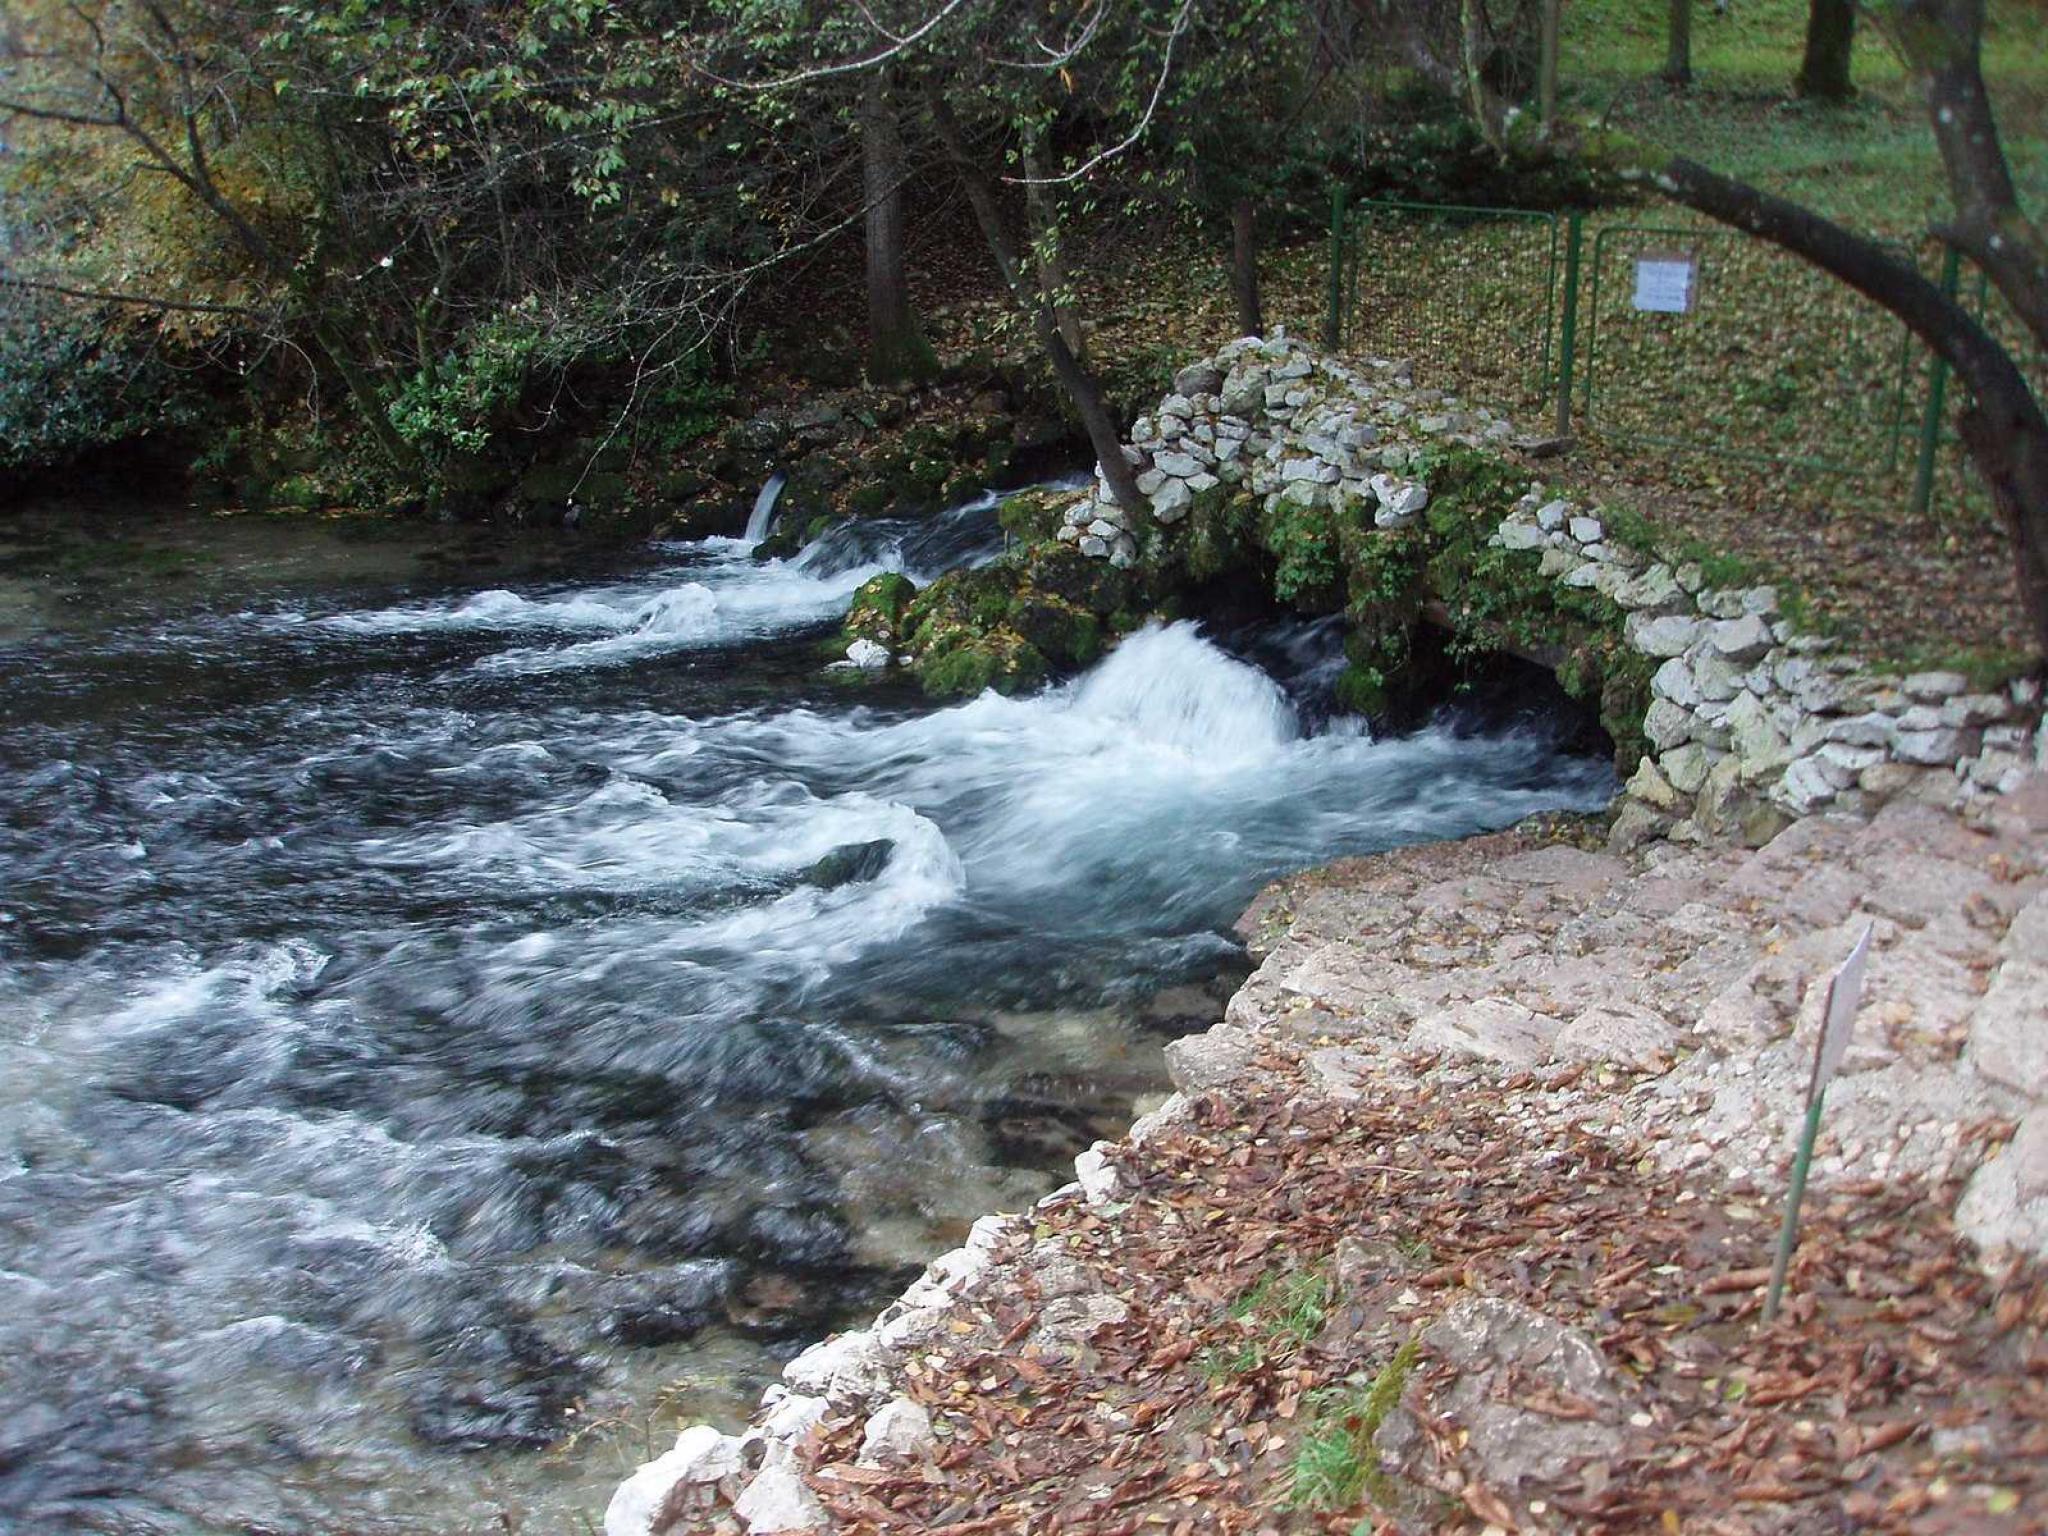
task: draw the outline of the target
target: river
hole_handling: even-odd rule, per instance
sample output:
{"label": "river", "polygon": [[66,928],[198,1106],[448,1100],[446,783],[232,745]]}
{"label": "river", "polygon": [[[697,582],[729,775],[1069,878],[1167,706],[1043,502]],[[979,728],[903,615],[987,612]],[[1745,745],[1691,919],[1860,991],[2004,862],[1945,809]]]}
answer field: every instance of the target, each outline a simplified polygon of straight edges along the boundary
{"label": "river", "polygon": [[863,578],[994,558],[1003,539],[986,500],[926,523],[870,523],[786,561],[756,562],[742,539],[656,545],[563,575],[503,580],[393,573],[142,592],[97,622],[0,632],[0,1525],[29,1532],[588,1531],[614,1480],[672,1436],[675,1416],[735,1413],[804,1340],[872,1307],[984,1210],[1020,1206],[1062,1179],[1061,1164],[1159,1088],[1162,1040],[1211,1019],[1242,963],[1226,928],[1266,877],[1338,855],[1495,828],[1542,809],[1604,805],[1613,776],[1535,727],[1436,727],[1385,742],[1329,710],[1335,627],[1299,623],[1215,638],[1187,624],[1140,631],[1084,677],[1028,697],[931,707],[904,683],[825,673],[819,644]]}

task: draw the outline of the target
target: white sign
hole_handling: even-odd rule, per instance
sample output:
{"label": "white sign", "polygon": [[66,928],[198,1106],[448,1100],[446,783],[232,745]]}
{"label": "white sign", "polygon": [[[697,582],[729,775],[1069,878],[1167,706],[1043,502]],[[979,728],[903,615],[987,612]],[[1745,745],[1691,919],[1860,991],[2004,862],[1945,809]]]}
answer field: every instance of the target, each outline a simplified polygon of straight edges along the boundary
{"label": "white sign", "polygon": [[1635,260],[1635,281],[1633,304],[1635,310],[1664,313],[1688,313],[1692,309],[1697,265],[1694,257],[1685,254],[1639,255]]}
{"label": "white sign", "polygon": [[1837,1071],[1850,1043],[1854,1022],[1860,1007],[1866,961],[1872,936],[1872,925],[1866,924],[1864,931],[1831,981],[1827,998],[1824,1025],[1816,1063],[1813,1092],[1824,1090]]}

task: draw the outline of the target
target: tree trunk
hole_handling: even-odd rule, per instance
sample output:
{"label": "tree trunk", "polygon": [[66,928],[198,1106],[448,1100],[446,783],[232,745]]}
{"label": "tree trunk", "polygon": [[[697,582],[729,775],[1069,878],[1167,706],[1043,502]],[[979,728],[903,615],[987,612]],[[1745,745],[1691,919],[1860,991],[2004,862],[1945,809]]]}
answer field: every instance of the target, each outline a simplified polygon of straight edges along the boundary
{"label": "tree trunk", "polygon": [[1853,94],[1850,69],[1855,17],[1855,0],[1810,0],[1804,58],[1794,84],[1800,98],[1835,103],[1847,101]]}
{"label": "tree trunk", "polygon": [[1088,359],[1085,334],[1072,305],[1069,276],[1059,249],[1059,227],[1057,214],[1043,185],[1040,163],[1034,149],[1027,145],[1021,154],[1026,205],[1039,289],[1070,352],[1085,365]]}
{"label": "tree trunk", "polygon": [[1691,41],[1692,0],[1668,0],[1667,54],[1660,78],[1671,85],[1683,87],[1692,83]]}
{"label": "tree trunk", "polygon": [[1231,210],[1233,238],[1233,284],[1237,303],[1239,335],[1263,336],[1265,332],[1260,296],[1255,205],[1247,195],[1233,199]]}
{"label": "tree trunk", "polygon": [[2016,585],[2040,657],[2048,661],[2048,418],[2010,354],[1953,298],[1881,248],[1818,215],[1678,157],[1661,166],[1658,183],[1670,197],[1740,231],[1776,244],[1821,268],[1892,313],[1950,366],[1973,397],[1960,422],[1966,448],[1989,486],[2011,542]]}
{"label": "tree trunk", "polygon": [[865,204],[865,247],[869,327],[868,376],[875,383],[922,381],[938,376],[938,362],[919,325],[909,298],[904,259],[904,208],[905,154],[895,114],[889,101],[887,72],[879,69],[867,76],[859,114]]}
{"label": "tree trunk", "polygon": [[2048,428],[2042,427],[2037,409],[2027,421],[2027,413],[1998,412],[1977,400],[1961,413],[1959,424],[1964,444],[1987,483],[2011,543],[2016,588],[2034,633],[2038,661],[2048,661]]}
{"label": "tree trunk", "polygon": [[1008,293],[1029,319],[1035,335],[1082,422],[1105,479],[1118,505],[1135,520],[1148,506],[1147,500],[1137,489],[1134,471],[1123,455],[1120,435],[1094,373],[1074,353],[1062,335],[1045,295],[1028,282],[1014,241],[1005,225],[994,187],[984,170],[970,158],[960,124],[936,86],[927,95],[934,126],[953,164]]}

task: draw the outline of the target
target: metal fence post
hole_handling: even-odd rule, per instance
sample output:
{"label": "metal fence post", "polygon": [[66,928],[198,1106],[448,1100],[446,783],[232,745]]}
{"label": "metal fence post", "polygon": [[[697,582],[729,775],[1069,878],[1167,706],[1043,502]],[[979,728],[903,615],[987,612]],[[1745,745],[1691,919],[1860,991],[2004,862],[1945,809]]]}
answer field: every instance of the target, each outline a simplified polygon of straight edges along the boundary
{"label": "metal fence post", "polygon": [[1575,360],[1579,281],[1583,227],[1583,215],[1575,212],[1568,216],[1558,378],[1555,406],[1554,431],[1558,438],[1570,436],[1572,391]]}
{"label": "metal fence post", "polygon": [[[1911,505],[1915,515],[1926,516],[1930,510],[1936,459],[1938,455],[1949,368],[1937,353],[1933,360],[1929,389],[1922,423]],[[1952,300],[1958,292],[1960,275],[1959,252],[1952,246],[1946,250],[1940,282],[1941,292]]]}
{"label": "metal fence post", "polygon": [[1334,352],[1342,343],[1342,275],[1345,252],[1345,235],[1346,188],[1342,182],[1335,182],[1332,186],[1328,292],[1323,341],[1325,349]]}

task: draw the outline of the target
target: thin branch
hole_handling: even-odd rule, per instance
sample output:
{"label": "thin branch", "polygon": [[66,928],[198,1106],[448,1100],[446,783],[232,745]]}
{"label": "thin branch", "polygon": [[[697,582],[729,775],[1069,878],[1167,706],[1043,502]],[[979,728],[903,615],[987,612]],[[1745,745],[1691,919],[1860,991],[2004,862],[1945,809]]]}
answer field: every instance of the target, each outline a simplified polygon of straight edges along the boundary
{"label": "thin branch", "polygon": [[0,273],[0,286],[52,294],[85,301],[102,302],[170,311],[239,315],[256,319],[271,318],[265,311],[241,305],[173,299],[75,287],[45,280],[31,279]]}
{"label": "thin branch", "polygon": [[1010,185],[1062,185],[1082,180],[1098,166],[1125,153],[1141,139],[1152,123],[1171,74],[1174,46],[1187,28],[1192,16],[1193,0],[1184,0],[1165,41],[1159,73],[1141,120],[1121,142],[1100,151],[1074,170],[1054,176],[1007,176],[1002,179]]}

